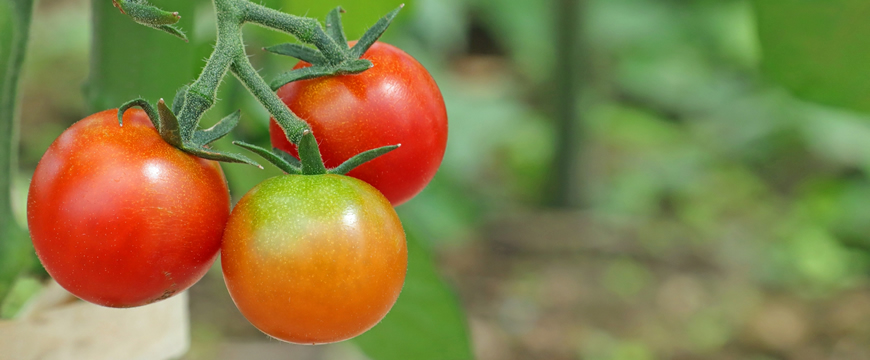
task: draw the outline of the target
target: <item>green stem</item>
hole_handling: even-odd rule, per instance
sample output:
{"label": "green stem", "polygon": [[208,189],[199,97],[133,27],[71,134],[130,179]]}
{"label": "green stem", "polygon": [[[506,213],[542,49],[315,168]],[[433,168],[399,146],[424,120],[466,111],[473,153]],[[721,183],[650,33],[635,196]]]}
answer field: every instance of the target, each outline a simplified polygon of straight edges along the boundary
{"label": "green stem", "polygon": [[303,41],[313,43],[320,48],[326,57],[337,56],[343,59],[343,54],[328,37],[316,20],[289,15],[251,3],[247,0],[213,0],[217,16],[217,40],[215,48],[200,76],[188,89],[181,110],[178,115],[183,139],[188,140],[192,138],[204,113],[212,107],[215,102],[219,85],[228,70],[232,71],[286,131],[291,142],[297,143],[301,140],[303,131],[311,127],[288,109],[251,65],[244,50],[241,27],[247,21],[282,30],[298,37]]}
{"label": "green stem", "polygon": [[4,70],[2,85],[0,92],[0,230],[4,230],[18,227],[14,217],[11,199],[11,189],[13,178],[17,171],[18,130],[17,115],[18,85],[25,56],[33,7],[33,0],[17,0],[10,2],[12,25],[12,39],[7,66]]}
{"label": "green stem", "polygon": [[183,139],[191,139],[203,114],[214,105],[219,85],[229,69],[235,53],[240,52],[244,53],[240,28],[241,22],[237,12],[231,11],[233,0],[213,0],[217,15],[217,40],[214,50],[197,80],[189,86],[182,109],[178,115]]}
{"label": "green stem", "polygon": [[577,105],[581,92],[579,80],[583,66],[581,54],[584,49],[579,25],[581,12],[584,8],[584,0],[558,0],[560,11],[556,14],[557,32],[557,61],[555,70],[556,108],[557,131],[554,185],[552,205],[561,208],[576,208],[582,206],[582,197],[583,181],[581,174],[582,124]]}
{"label": "green stem", "polygon": [[0,68],[2,79],[0,83],[0,256],[0,300],[5,295],[6,287],[5,282],[16,275],[19,270],[29,265],[32,261],[32,251],[23,252],[19,250],[29,243],[26,239],[26,231],[19,226],[15,220],[12,203],[12,182],[17,171],[18,139],[18,119],[17,114],[18,86],[26,52],[33,9],[33,0],[7,0],[7,6],[12,10],[9,15],[12,23],[10,48],[6,59],[0,59],[0,64],[6,64],[5,68]]}
{"label": "green stem", "polygon": [[305,130],[310,130],[310,126],[291,111],[280,99],[276,94],[266,83],[253,67],[246,56],[237,56],[232,65],[231,70],[236,76],[249,90],[276,120],[288,136],[288,140],[297,145],[301,139]]}
{"label": "green stem", "polygon": [[296,16],[288,14],[253,3],[247,0],[242,0],[240,3],[245,5],[245,21],[250,22],[266,27],[283,31],[292,35],[303,42],[315,45],[322,53],[326,57],[330,63],[334,65],[346,60],[345,54],[341,47],[331,39],[315,19]]}

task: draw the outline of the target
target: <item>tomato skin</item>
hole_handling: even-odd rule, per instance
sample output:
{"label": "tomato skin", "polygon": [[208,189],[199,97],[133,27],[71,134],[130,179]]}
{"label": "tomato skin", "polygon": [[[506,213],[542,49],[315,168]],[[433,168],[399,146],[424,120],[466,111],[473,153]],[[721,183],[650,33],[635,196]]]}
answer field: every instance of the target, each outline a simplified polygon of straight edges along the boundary
{"label": "tomato skin", "polygon": [[125,113],[122,127],[117,123],[117,110],[108,110],[90,116],[74,124],[57,138],[39,162],[30,185],[27,214],[30,233],[37,254],[48,273],[63,287],[81,299],[107,307],[135,307],[164,299],[188,288],[202,277],[216,259],[224,226],[229,216],[230,196],[224,176],[218,163],[186,154],[163,141],[143,111],[133,108]]}
{"label": "tomato skin", "polygon": [[[397,206],[411,199],[425,187],[434,176],[440,165],[446,147],[448,128],[446,108],[438,86],[423,66],[405,52],[388,44],[377,42],[361,57],[372,61],[374,67],[360,74],[335,76],[292,82],[279,89],[278,95],[293,112],[309,123],[318,140],[326,167],[335,167],[356,154],[378,147],[401,144],[399,148],[351,171],[347,175],[366,181],[385,195],[393,205]],[[270,122],[271,144],[298,157],[295,145],[290,143],[273,118]],[[308,67],[309,63],[301,62],[293,68]]]}
{"label": "tomato skin", "polygon": [[390,309],[398,297],[404,282],[407,266],[407,250],[404,232],[398,217],[386,198],[365,182],[345,176],[333,175],[285,175],[266,180],[247,193],[234,208],[225,232],[221,252],[221,262],[226,285],[237,307],[252,324],[265,333],[277,339],[293,343],[314,344],[342,341],[363,333],[378,323]]}

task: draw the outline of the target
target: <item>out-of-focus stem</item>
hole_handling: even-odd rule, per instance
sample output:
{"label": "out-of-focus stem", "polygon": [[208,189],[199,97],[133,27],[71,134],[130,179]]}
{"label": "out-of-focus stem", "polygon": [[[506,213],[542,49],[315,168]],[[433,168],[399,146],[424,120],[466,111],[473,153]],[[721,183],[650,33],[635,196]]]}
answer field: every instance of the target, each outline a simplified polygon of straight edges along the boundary
{"label": "out-of-focus stem", "polygon": [[[17,115],[18,85],[24,60],[33,8],[33,0],[7,0],[11,6],[12,38],[10,50],[3,62],[7,64],[6,69],[0,69],[2,77],[0,92],[0,235],[9,234],[16,230],[17,234],[21,232],[14,218],[11,200],[11,187],[14,175],[17,171],[18,139],[18,122]],[[0,238],[0,241],[10,241],[6,238]]]}
{"label": "out-of-focus stem", "polygon": [[580,60],[585,56],[580,30],[581,13],[585,0],[557,0],[556,18],[557,60],[555,72],[556,97],[555,101],[556,129],[556,156],[554,160],[553,197],[551,202],[554,207],[573,208],[582,206],[583,181],[581,175],[581,146],[583,142],[582,124],[578,107],[580,96],[579,78],[585,62]]}

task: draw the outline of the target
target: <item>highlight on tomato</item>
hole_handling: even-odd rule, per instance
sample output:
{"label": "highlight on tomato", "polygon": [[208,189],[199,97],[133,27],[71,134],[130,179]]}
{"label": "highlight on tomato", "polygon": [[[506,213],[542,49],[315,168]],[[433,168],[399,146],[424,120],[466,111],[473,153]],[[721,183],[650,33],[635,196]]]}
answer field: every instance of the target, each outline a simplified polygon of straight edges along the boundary
{"label": "highlight on tomato", "polygon": [[165,299],[188,288],[202,277],[216,259],[224,227],[229,216],[230,199],[225,177],[217,162],[196,157],[175,148],[162,139],[145,113],[138,109],[130,109],[123,114],[123,126],[119,126],[116,109],[94,114],[74,124],[60,135],[51,145],[37,166],[29,189],[27,213],[28,225],[36,252],[48,273],[64,288],[83,300],[108,307],[134,307]]}

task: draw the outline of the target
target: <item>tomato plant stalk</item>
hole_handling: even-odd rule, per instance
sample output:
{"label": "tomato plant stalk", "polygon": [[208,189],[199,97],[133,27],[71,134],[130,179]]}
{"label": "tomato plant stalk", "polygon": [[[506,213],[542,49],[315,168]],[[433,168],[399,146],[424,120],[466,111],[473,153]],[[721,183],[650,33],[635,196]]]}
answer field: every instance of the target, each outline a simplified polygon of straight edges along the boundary
{"label": "tomato plant stalk", "polygon": [[[215,48],[199,77],[191,84],[180,89],[170,110],[161,100],[156,111],[143,99],[135,99],[121,107],[119,118],[128,107],[137,106],[144,108],[166,141],[180,149],[201,157],[222,161],[257,164],[242,155],[225,153],[213,150],[202,139],[214,140],[228,133],[235,124],[233,119],[217,129],[197,130],[200,119],[214,104],[220,83],[228,71],[236,76],[276,120],[291,142],[299,144],[304,134],[312,132],[310,126],[291,111],[273,91],[278,87],[292,81],[328,75],[358,73],[373,66],[370,61],[358,58],[374,43],[387,28],[399,9],[394,10],[373,26],[353,48],[348,46],[340,24],[340,7],[330,13],[326,30],[314,19],[291,15],[244,0],[213,0],[217,18],[217,39]],[[312,68],[288,72],[270,86],[255,70],[249,60],[244,48],[241,28],[247,22],[293,35],[304,43],[315,45],[314,49],[295,44],[284,44],[284,48],[296,49],[290,52],[272,51],[280,54],[300,57],[304,60],[323,59]],[[185,34],[172,25],[180,19],[177,13],[165,11],[136,0],[113,0],[116,7],[139,23],[171,34],[186,40]],[[214,134],[203,134],[209,130]]]}
{"label": "tomato plant stalk", "polygon": [[12,279],[22,270],[37,264],[29,247],[26,231],[19,226],[14,217],[11,196],[12,183],[17,170],[18,134],[17,102],[18,96],[18,85],[26,50],[33,7],[33,0],[3,0],[11,11],[8,12],[11,38],[8,49],[0,49],[0,68],[2,79],[0,90],[0,299],[2,299]]}

